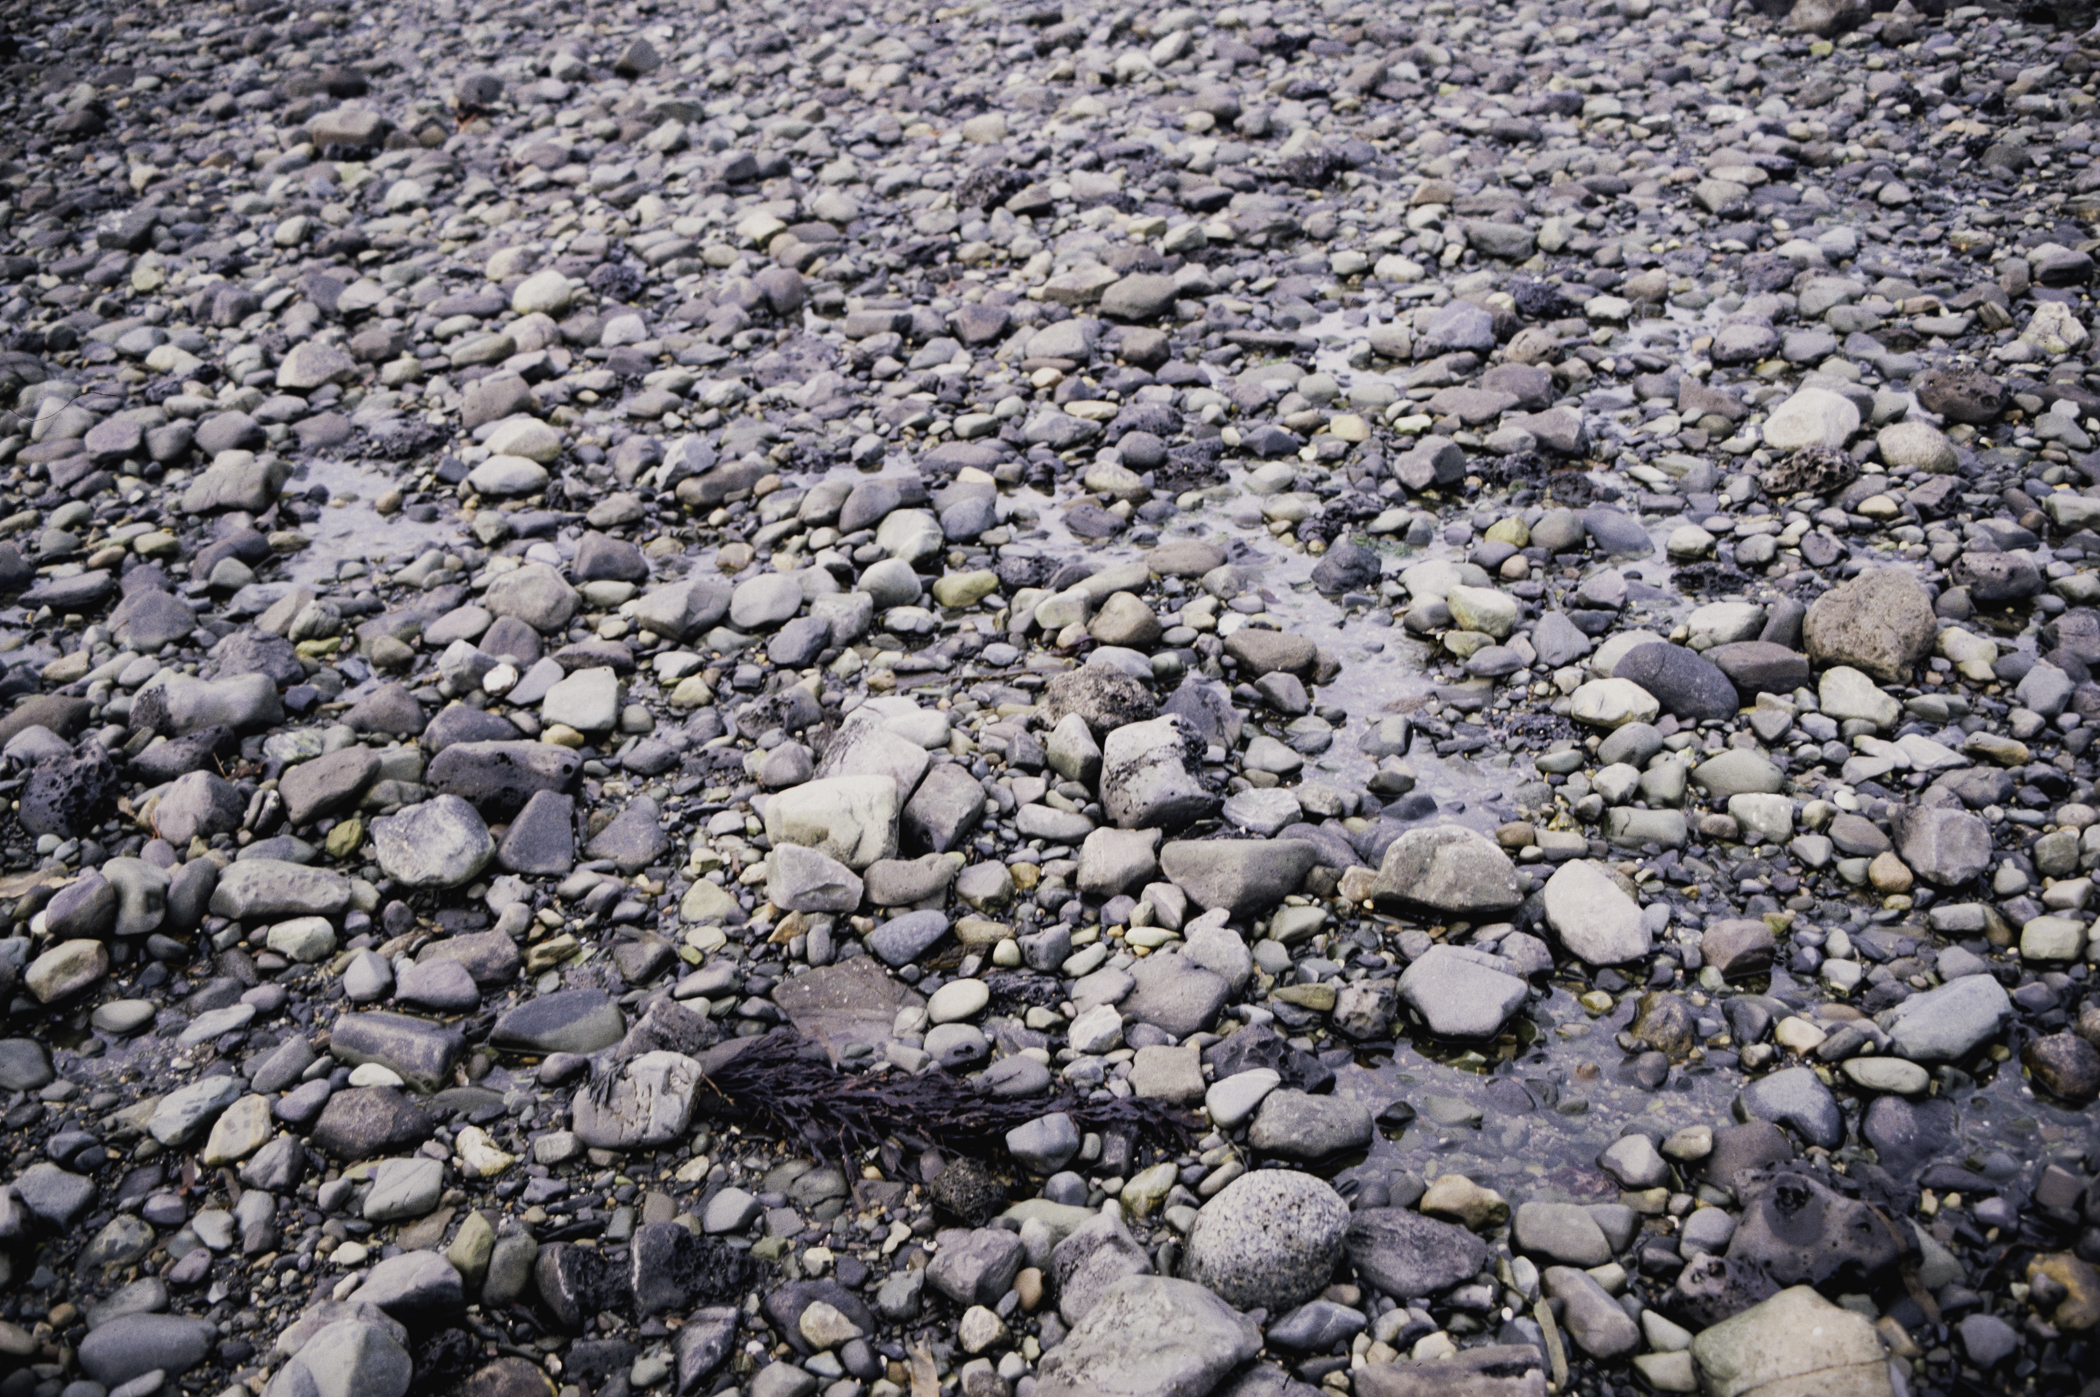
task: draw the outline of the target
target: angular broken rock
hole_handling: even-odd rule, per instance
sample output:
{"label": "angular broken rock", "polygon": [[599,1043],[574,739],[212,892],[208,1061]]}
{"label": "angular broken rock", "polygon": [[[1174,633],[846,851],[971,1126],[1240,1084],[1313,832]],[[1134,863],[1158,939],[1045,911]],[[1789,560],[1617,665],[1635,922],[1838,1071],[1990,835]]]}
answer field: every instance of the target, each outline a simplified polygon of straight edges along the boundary
{"label": "angular broken rock", "polygon": [[1061,1344],[1046,1355],[1039,1369],[1038,1397],[1207,1397],[1225,1376],[1260,1349],[1260,1329],[1212,1292],[1191,1282],[1150,1275],[1128,1276],[1109,1286]]}
{"label": "angular broken rock", "polygon": [[1889,1375],[1889,1361],[1872,1320],[1825,1300],[1812,1286],[1793,1286],[1697,1334],[1690,1348],[1704,1390],[1714,1397],[1788,1397],[1792,1394],[1825,1393],[1856,1397],[1896,1397]]}
{"label": "angular broken rock", "polygon": [[371,832],[382,870],[390,877],[411,888],[452,888],[478,876],[495,856],[495,841],[476,808],[457,795],[441,795],[407,808],[399,814],[374,821]]}
{"label": "angular broken rock", "polygon": [[1494,1037],[1527,997],[1528,987],[1513,963],[1500,956],[1469,947],[1438,944],[1414,961],[1399,978],[1399,996],[1438,1036],[1473,1039]]}
{"label": "angular broken rock", "polygon": [[1907,683],[1914,665],[1926,654],[1938,632],[1930,597],[1914,574],[1899,568],[1868,568],[1857,577],[1823,594],[1808,608],[1801,634],[1811,661],[1818,666],[1850,665],[1885,683]]}
{"label": "angular broken rock", "polygon": [[774,795],[767,803],[765,817],[768,837],[775,845],[790,844],[811,848],[857,872],[896,853],[900,799],[897,784],[890,776],[856,775],[813,780]]}
{"label": "angular broken rock", "polygon": [[1200,766],[1205,745],[1185,719],[1172,715],[1125,725],[1111,731],[1103,744],[1100,783],[1102,803],[1111,821],[1123,828],[1162,828],[1176,831],[1215,812],[1223,799],[1204,786]]}
{"label": "angular broken rock", "polygon": [[628,1061],[618,1071],[579,1089],[572,1102],[572,1129],[587,1146],[621,1150],[651,1149],[665,1145],[683,1136],[691,1122],[702,1069],[692,1058],[673,1052],[651,1050]]}

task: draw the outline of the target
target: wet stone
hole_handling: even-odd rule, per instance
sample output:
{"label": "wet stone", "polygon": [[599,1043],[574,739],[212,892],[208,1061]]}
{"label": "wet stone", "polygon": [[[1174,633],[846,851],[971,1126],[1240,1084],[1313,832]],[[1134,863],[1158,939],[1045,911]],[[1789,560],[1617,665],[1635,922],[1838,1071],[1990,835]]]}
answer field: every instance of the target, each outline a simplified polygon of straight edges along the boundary
{"label": "wet stone", "polygon": [[626,1022],[617,1005],[601,990],[573,989],[537,996],[500,1015],[490,1035],[496,1045],[522,1051],[591,1053],[617,1042],[626,1031]]}
{"label": "wet stone", "polygon": [[1402,1208],[1371,1208],[1353,1213],[1345,1241],[1347,1256],[1360,1275],[1381,1291],[1399,1300],[1410,1300],[1436,1294],[1474,1276],[1487,1259],[1486,1245],[1463,1227],[1430,1219]]}

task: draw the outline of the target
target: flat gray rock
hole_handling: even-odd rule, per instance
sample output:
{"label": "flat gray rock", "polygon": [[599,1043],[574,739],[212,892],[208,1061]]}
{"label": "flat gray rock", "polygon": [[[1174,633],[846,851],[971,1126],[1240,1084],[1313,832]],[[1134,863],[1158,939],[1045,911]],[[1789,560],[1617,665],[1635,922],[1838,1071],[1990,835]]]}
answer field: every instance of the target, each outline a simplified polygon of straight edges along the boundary
{"label": "flat gray rock", "polygon": [[1351,1216],[1344,1244],[1350,1262],[1365,1280],[1399,1301],[1413,1300],[1436,1294],[1474,1276],[1488,1260],[1487,1245],[1463,1227],[1429,1218],[1407,1208],[1360,1209]]}
{"label": "flat gray rock", "polygon": [[115,1318],[93,1330],[81,1343],[78,1356],[83,1370],[94,1380],[112,1389],[155,1369],[176,1377],[204,1361],[216,1336],[216,1328],[208,1321],[187,1316],[134,1312]]}
{"label": "flat gray rock", "polygon": [[1889,1032],[1896,1055],[1920,1062],[1956,1062],[1996,1036],[2012,1016],[2012,1004],[2004,989],[1990,975],[1968,975],[1908,999],[1882,1017],[1882,1025]]}
{"label": "flat gray rock", "polygon": [[1038,1393],[1043,1397],[1208,1397],[1221,1379],[1260,1348],[1260,1332],[1253,1323],[1207,1289],[1193,1283],[1154,1276],[1129,1276],[1112,1284],[1060,1345],[1046,1355],[1039,1369]]}

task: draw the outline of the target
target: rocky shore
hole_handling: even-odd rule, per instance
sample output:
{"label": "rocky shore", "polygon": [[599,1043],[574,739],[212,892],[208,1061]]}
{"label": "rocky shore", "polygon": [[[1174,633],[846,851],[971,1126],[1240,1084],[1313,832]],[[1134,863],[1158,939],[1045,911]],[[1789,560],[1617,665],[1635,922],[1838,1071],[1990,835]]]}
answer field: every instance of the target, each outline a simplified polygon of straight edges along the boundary
{"label": "rocky shore", "polygon": [[1622,1397],[2100,1396],[2100,791],[2100,351],[2092,341],[2100,46],[2068,10],[1856,0],[918,5],[407,0],[367,5],[51,3],[0,19],[0,1397]]}

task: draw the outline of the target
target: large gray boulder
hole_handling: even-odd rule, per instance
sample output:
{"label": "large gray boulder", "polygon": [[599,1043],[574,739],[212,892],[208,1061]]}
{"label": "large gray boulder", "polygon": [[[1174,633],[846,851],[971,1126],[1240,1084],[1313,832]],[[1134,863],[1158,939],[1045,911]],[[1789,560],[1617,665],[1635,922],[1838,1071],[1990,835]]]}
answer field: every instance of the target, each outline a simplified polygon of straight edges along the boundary
{"label": "large gray boulder", "polygon": [[1373,885],[1373,897],[1383,902],[1415,906],[1460,917],[1505,912],[1521,904],[1524,895],[1512,860],[1491,838],[1477,831],[1459,825],[1440,825],[1406,831],[1388,847]]}
{"label": "large gray boulder", "polygon": [[1818,666],[1849,665],[1887,683],[1906,683],[1915,664],[1926,654],[1938,632],[1930,596],[1913,573],[1897,568],[1872,568],[1821,596],[1809,607],[1803,623],[1803,637],[1810,660]]}
{"label": "large gray boulder", "polygon": [[1103,745],[1100,790],[1102,804],[1112,822],[1123,829],[1154,828],[1177,830],[1216,812],[1222,800],[1204,785],[1200,766],[1206,745],[1188,722],[1175,714],[1119,727],[1109,733]]}
{"label": "large gray boulder", "polygon": [[1575,860],[1561,866],[1547,882],[1543,894],[1546,919],[1568,950],[1590,966],[1618,965],[1645,956],[1653,945],[1639,905],[1600,864],[1590,860]]}

